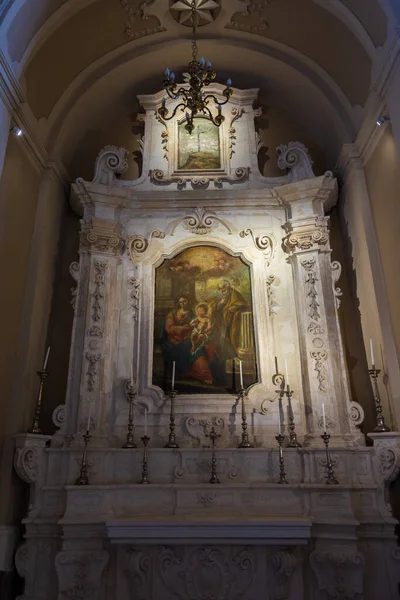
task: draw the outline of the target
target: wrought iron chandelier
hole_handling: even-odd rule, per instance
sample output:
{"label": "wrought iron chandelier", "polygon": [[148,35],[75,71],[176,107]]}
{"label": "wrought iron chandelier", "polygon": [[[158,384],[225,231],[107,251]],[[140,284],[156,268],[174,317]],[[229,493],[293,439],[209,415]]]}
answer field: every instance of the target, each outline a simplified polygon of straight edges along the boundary
{"label": "wrought iron chandelier", "polygon": [[[175,74],[167,68],[165,72],[165,78],[163,82],[163,86],[169,97],[174,100],[180,99],[181,101],[176,106],[170,116],[166,104],[166,98],[163,98],[162,105],[158,110],[159,115],[165,120],[169,120],[175,117],[178,110],[185,112],[186,122],[185,129],[191,134],[194,129],[194,118],[199,114],[203,114],[213,122],[218,128],[226,118],[222,114],[222,106],[226,104],[232,96],[233,92],[231,88],[232,83],[231,79],[227,79],[227,86],[222,93],[226,100],[219,102],[214,94],[207,94],[204,89],[216,78],[217,73],[213,70],[211,62],[206,62],[204,58],[198,59],[198,49],[196,36],[197,24],[197,19],[196,0],[192,0],[191,4],[192,26],[192,59],[188,67],[188,72],[184,74],[184,78],[189,85],[189,88],[179,87],[175,80]],[[208,105],[212,102],[211,108],[217,108],[217,114],[213,116],[213,112]]]}

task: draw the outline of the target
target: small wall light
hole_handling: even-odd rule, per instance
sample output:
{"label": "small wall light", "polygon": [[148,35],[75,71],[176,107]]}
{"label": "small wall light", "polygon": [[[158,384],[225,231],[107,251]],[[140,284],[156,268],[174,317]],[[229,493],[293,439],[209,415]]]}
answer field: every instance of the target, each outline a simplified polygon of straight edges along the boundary
{"label": "small wall light", "polygon": [[382,115],[376,122],[378,126],[382,126],[386,121],[390,121],[390,119],[389,115]]}
{"label": "small wall light", "polygon": [[23,135],[23,130],[20,128],[16,126],[12,126],[14,127],[11,127],[10,132],[14,133],[17,137],[19,137]]}

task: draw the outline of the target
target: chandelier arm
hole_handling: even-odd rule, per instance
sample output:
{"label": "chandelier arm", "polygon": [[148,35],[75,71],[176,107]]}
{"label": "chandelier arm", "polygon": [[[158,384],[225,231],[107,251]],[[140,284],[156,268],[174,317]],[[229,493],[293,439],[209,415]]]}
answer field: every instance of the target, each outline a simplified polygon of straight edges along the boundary
{"label": "chandelier arm", "polygon": [[214,125],[218,126],[214,119],[214,118],[208,106],[204,105],[202,112],[205,113],[205,111],[207,111],[210,119]]}
{"label": "chandelier arm", "polygon": [[179,103],[175,108],[172,113],[169,117],[163,117],[166,121],[170,120],[174,118],[179,108],[181,107],[182,113],[186,107],[187,108],[185,104],[183,103]]}
{"label": "chandelier arm", "polygon": [[214,94],[206,94],[208,95],[204,96],[204,102],[208,102],[210,100],[208,99],[213,99],[216,105],[218,106],[222,106],[228,103],[230,99],[231,98],[226,98],[226,100],[221,102],[219,102]]}

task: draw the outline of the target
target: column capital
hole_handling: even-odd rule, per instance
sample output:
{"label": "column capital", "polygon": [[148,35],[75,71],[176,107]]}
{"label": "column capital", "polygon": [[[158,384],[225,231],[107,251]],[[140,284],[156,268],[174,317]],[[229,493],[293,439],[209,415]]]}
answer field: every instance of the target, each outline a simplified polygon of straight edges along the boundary
{"label": "column capital", "polygon": [[290,254],[318,249],[330,252],[328,223],[329,217],[312,217],[295,221],[288,221],[283,227],[287,234],[283,239],[283,247],[285,251]]}
{"label": "column capital", "polygon": [[117,255],[121,252],[123,245],[121,234],[121,229],[120,224],[110,220],[105,220],[93,218],[86,222],[82,222],[82,227],[80,235],[80,252],[99,253]]}

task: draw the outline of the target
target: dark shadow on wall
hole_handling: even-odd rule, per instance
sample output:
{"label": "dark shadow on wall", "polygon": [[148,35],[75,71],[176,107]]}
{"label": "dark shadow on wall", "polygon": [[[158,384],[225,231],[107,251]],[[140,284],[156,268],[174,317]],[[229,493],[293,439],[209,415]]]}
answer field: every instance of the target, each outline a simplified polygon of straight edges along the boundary
{"label": "dark shadow on wall", "polygon": [[46,345],[51,347],[48,368],[49,375],[45,383],[43,395],[43,405],[41,427],[44,433],[54,433],[55,427],[52,421],[53,410],[60,404],[64,405],[67,385],[70,347],[74,313],[71,303],[71,289],[76,287],[76,283],[72,278],[69,271],[70,264],[78,259],[80,221],[78,216],[73,212],[68,203],[65,203],[64,213],[62,219],[60,239],[56,261],[52,303]]}
{"label": "dark shadow on wall", "polygon": [[339,261],[342,266],[342,274],[337,284],[341,289],[343,293],[339,310],[339,319],[349,376],[352,399],[358,402],[363,408],[365,412],[365,419],[361,428],[364,433],[371,432],[375,424],[374,400],[368,370],[367,358],[363,341],[359,303],[356,291],[356,274],[352,262],[352,245],[342,211],[342,198],[339,198],[338,205],[331,212],[330,230],[331,230],[332,261]]}

